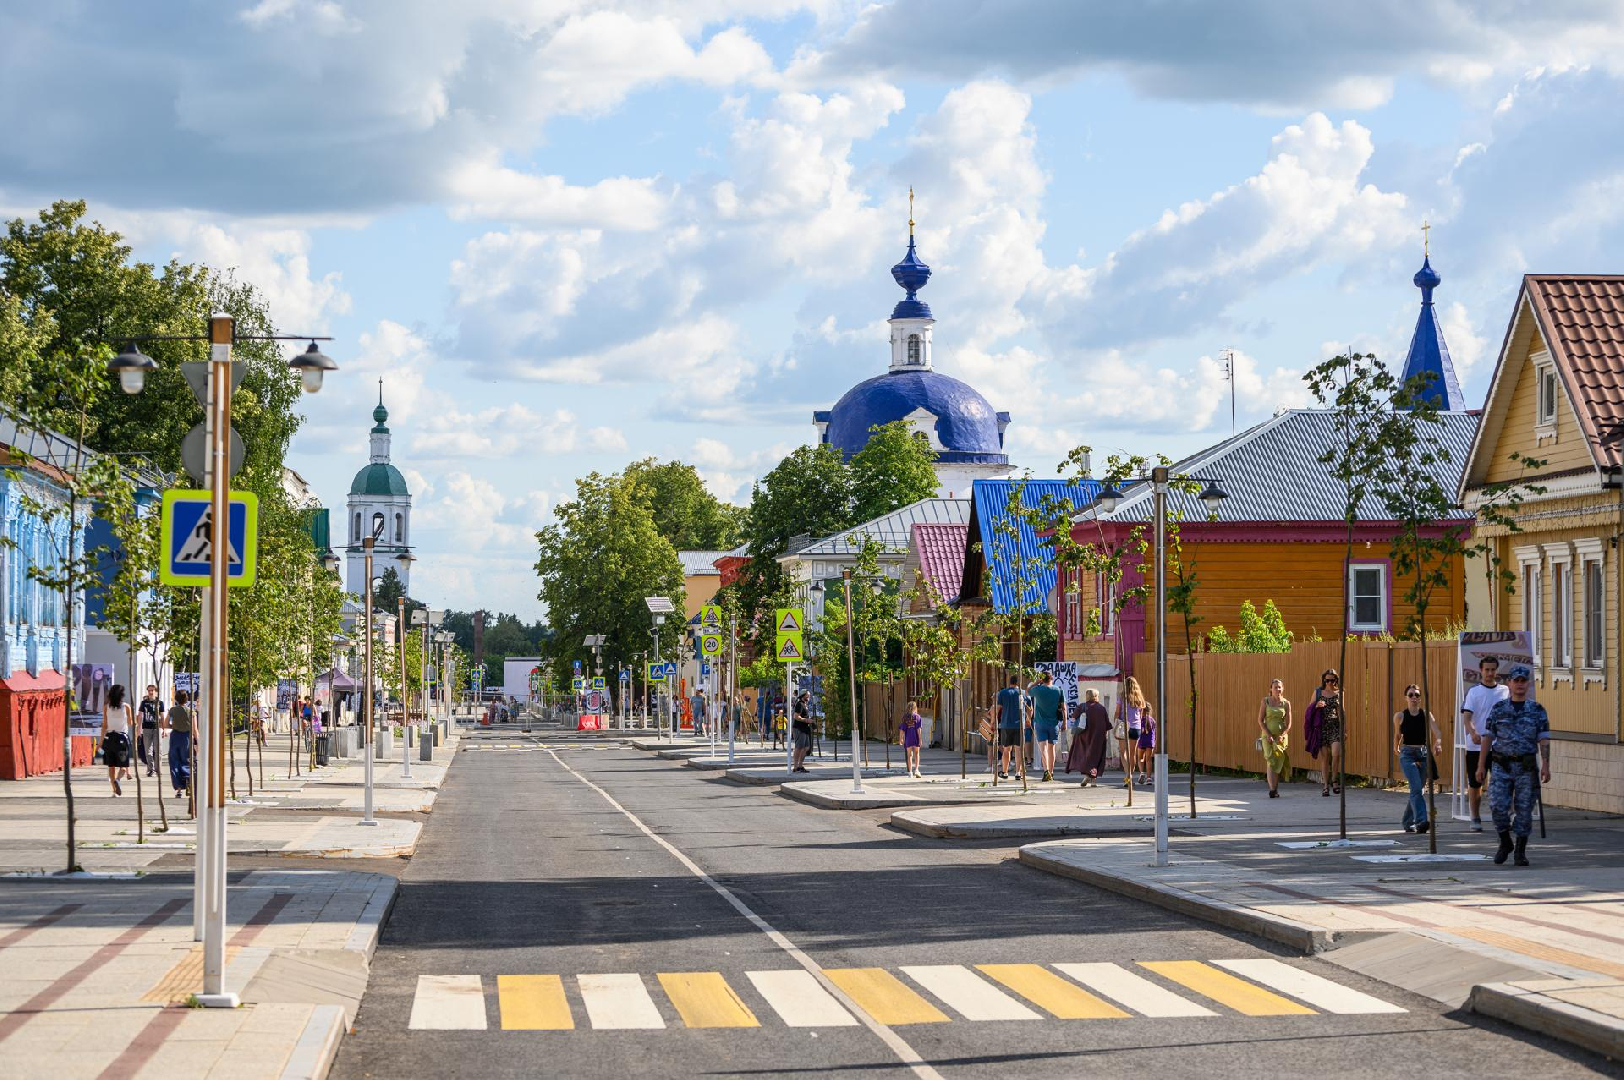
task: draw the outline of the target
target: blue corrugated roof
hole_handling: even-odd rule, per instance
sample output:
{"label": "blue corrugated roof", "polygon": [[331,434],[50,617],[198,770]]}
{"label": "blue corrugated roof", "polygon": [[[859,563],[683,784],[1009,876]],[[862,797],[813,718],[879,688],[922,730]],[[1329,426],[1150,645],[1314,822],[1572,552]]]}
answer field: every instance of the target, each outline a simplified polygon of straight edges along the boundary
{"label": "blue corrugated roof", "polygon": [[[1056,503],[1068,499],[1074,512],[1092,503],[1101,487],[1095,480],[1073,483],[1057,480],[975,480],[972,493],[972,520],[975,533],[970,539],[981,543],[981,559],[986,568],[985,589],[994,611],[1044,611],[1056,578],[1051,549],[1027,520],[1016,519],[1015,552],[1008,551],[1008,537],[1000,535],[997,528],[1008,516],[1012,490],[1020,488],[1019,503],[1025,508],[1042,509],[1046,499]],[[1018,569],[1012,564],[1017,553],[1021,560],[1037,560],[1036,572],[1029,581],[1021,602],[1017,603]],[[972,588],[983,583],[970,583]]]}

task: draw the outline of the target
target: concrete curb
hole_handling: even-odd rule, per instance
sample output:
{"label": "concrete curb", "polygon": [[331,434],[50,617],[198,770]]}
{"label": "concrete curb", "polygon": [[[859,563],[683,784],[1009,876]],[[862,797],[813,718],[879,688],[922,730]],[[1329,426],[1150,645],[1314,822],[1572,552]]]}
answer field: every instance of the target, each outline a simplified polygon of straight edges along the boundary
{"label": "concrete curb", "polygon": [[1624,1022],[1596,1011],[1556,999],[1533,989],[1510,983],[1485,983],[1474,986],[1466,1003],[1468,1011],[1498,1019],[1594,1052],[1613,1060],[1624,1058]]}
{"label": "concrete curb", "polygon": [[1283,944],[1309,955],[1336,948],[1341,936],[1321,928],[1218,901],[1168,885],[1134,880],[1055,858],[1042,851],[1042,845],[1026,845],[1019,849],[1019,861],[1025,865],[1162,907],[1182,914]]}
{"label": "concrete curb", "polygon": [[916,820],[907,813],[896,813],[891,816],[890,823],[901,830],[922,836],[941,839],[964,839],[969,840],[1022,838],[1064,838],[1120,836],[1144,836],[1151,828],[1143,823],[1099,822],[1078,821],[1075,825],[1025,826],[1015,823],[973,823],[961,826]]}
{"label": "concrete curb", "polygon": [[335,1060],[345,1032],[343,1008],[336,1005],[317,1005],[314,1009],[299,1040],[280,1075],[281,1080],[322,1080],[327,1074]]}
{"label": "concrete curb", "polygon": [[869,795],[855,796],[837,796],[809,790],[794,784],[786,784],[779,789],[778,794],[787,798],[821,808],[843,810],[887,809],[904,806],[916,806],[922,801],[917,798],[890,797]]}

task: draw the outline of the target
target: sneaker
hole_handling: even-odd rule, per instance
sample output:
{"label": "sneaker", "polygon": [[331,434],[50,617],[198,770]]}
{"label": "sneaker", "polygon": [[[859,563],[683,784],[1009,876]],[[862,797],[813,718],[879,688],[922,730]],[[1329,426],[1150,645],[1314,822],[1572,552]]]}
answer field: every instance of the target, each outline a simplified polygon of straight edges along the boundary
{"label": "sneaker", "polygon": [[1470,824],[1470,831],[1479,833],[1483,831],[1483,827],[1481,819],[1473,818]]}
{"label": "sneaker", "polygon": [[1422,821],[1415,824],[1414,831],[1419,834],[1424,834],[1428,832],[1430,828],[1430,823],[1427,821]]}
{"label": "sneaker", "polygon": [[1403,831],[1408,834],[1416,833],[1416,827],[1412,824],[1407,823],[1403,825]]}

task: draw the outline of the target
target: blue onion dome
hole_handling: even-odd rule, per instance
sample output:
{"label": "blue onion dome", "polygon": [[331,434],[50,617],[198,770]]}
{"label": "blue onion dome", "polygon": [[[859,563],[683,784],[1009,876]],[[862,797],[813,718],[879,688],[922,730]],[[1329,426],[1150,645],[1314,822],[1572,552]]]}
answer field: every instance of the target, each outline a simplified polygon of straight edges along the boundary
{"label": "blue onion dome", "polygon": [[1424,258],[1423,267],[1414,275],[1413,282],[1415,286],[1424,290],[1430,290],[1436,288],[1441,283],[1441,277],[1430,265],[1430,256]]}
{"label": "blue onion dome", "polygon": [[903,259],[892,267],[891,273],[898,285],[906,290],[906,297],[895,306],[891,318],[934,318],[928,304],[918,300],[916,294],[928,281],[932,270],[918,256],[913,238],[911,234],[907,251]]}
{"label": "blue onion dome", "polygon": [[826,441],[850,458],[868,443],[871,427],[918,416],[920,409],[934,417],[934,443],[939,446],[938,461],[1007,464],[1007,456],[1003,451],[998,414],[978,391],[968,384],[935,370],[892,371],[861,382],[846,393],[830,412]]}

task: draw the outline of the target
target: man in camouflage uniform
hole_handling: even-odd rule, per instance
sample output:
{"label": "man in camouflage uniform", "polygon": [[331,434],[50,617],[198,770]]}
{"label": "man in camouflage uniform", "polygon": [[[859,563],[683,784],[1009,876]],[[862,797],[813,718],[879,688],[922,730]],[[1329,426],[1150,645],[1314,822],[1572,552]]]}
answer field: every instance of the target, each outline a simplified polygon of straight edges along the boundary
{"label": "man in camouflage uniform", "polygon": [[1495,704],[1489,714],[1482,742],[1477,776],[1481,782],[1492,759],[1493,771],[1489,791],[1492,816],[1501,842],[1493,861],[1500,865],[1515,851],[1515,866],[1529,866],[1525,850],[1532,827],[1532,815],[1537,795],[1535,768],[1540,783],[1550,782],[1548,717],[1542,705],[1528,699],[1530,671],[1525,665],[1515,665],[1509,672],[1510,697]]}

